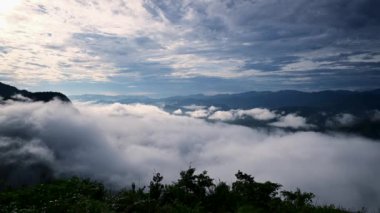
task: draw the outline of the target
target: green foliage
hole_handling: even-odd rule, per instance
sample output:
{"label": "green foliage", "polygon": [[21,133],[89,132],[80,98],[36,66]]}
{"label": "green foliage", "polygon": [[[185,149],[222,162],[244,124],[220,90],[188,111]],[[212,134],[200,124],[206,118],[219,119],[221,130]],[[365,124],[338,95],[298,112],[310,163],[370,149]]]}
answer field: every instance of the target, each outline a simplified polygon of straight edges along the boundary
{"label": "green foliage", "polygon": [[198,175],[195,175],[195,168],[189,168],[189,169],[180,173],[180,178],[177,182],[172,184],[165,187],[165,191],[163,195],[165,202],[177,202],[183,204],[189,205],[190,206],[194,206],[204,204],[206,200],[207,194],[210,190],[210,187],[214,186],[213,181],[207,174],[207,172],[205,171]]}
{"label": "green foliage", "polygon": [[278,189],[282,186],[275,183],[269,182],[261,183],[255,182],[253,177],[240,171],[235,175],[237,179],[232,185],[232,192],[235,196],[239,198],[239,205],[252,205],[260,209],[269,211],[274,209],[271,208],[273,204],[279,201],[276,196],[278,193]]}
{"label": "green foliage", "polygon": [[159,174],[161,173],[156,173],[153,177],[151,183],[150,181],[149,190],[150,188],[149,195],[150,199],[155,200],[159,200],[161,197],[163,192],[164,186],[161,182],[162,182],[163,178],[164,177]]}
{"label": "green foliage", "polygon": [[224,182],[214,183],[213,179],[209,177],[206,171],[197,174],[195,168],[190,168],[185,171],[180,172],[180,178],[171,184],[163,185],[163,176],[159,173],[155,173],[148,187],[137,188],[134,183],[129,187],[116,192],[107,191],[103,185],[95,181],[75,177],[63,180],[57,180],[49,183],[17,189],[7,189],[0,192],[0,213],[5,212],[84,212],[147,212],[158,213],[162,212],[169,213],[191,213],[214,212],[220,213],[235,212],[241,213],[282,212],[295,212],[336,213],[348,211],[331,206],[316,206],[311,203],[315,194],[302,192],[298,188],[295,192],[289,191],[279,191],[281,185],[270,182],[260,183],[255,181],[251,175],[238,171],[235,182],[230,186]]}
{"label": "green foliage", "polygon": [[298,189],[294,192],[288,191],[282,191],[281,193],[284,197],[284,201],[287,202],[289,202],[296,207],[303,207],[309,205],[311,205],[312,201],[312,199],[316,196],[312,193],[305,193],[301,192],[299,188],[296,188]]}
{"label": "green foliage", "polygon": [[103,185],[97,182],[91,181],[87,179],[80,179],[75,177],[67,180],[58,180],[50,183],[37,185],[37,186],[12,190],[11,189],[1,192],[0,197],[0,212],[106,212],[107,207],[105,203],[106,192]]}

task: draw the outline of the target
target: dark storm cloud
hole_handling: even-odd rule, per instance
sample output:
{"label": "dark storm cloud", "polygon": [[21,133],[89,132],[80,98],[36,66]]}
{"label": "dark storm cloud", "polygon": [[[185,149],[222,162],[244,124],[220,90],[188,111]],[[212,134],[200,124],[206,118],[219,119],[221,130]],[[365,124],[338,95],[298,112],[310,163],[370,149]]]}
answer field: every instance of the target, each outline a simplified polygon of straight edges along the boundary
{"label": "dark storm cloud", "polygon": [[[222,32],[222,36],[228,33],[235,33],[239,36],[245,36],[236,30],[244,31],[250,35],[258,34],[260,39],[267,40],[283,39],[294,37],[299,38],[326,33],[328,28],[338,30],[358,32],[356,29],[361,28],[375,27],[377,31],[380,19],[376,9],[380,4],[375,0],[353,1],[337,0],[331,1],[325,0],[312,2],[303,0],[289,1],[291,0],[281,1],[277,0],[261,1],[253,1],[237,0],[235,1],[221,1],[215,2],[193,1],[154,1],[146,6],[155,5],[150,11],[160,9],[168,19],[175,23],[186,19],[186,16],[189,11],[193,11],[197,15],[194,19],[195,24],[200,24],[203,28],[205,22],[205,30],[212,23],[218,25],[221,21],[230,32]],[[370,35],[375,36],[373,30],[365,32],[368,37]]]}
{"label": "dark storm cloud", "polygon": [[[185,35],[187,39],[206,40],[210,45],[205,49],[189,48],[178,49],[178,54],[191,52],[206,57],[243,58],[245,64],[235,71],[253,69],[260,72],[273,71],[283,71],[280,75],[276,74],[270,77],[274,82],[295,75],[310,79],[302,86],[309,87],[317,86],[322,78],[316,78],[321,72],[325,72],[341,80],[334,86],[335,81],[327,81],[325,88],[346,87],[341,82],[351,82],[353,87],[360,88],[366,80],[375,82],[365,86],[374,88],[379,82],[377,77],[373,81],[373,75],[379,76],[370,70],[379,70],[379,57],[370,62],[364,58],[359,58],[354,62],[347,57],[360,53],[366,53],[370,57],[379,54],[380,42],[377,36],[380,32],[380,18],[375,8],[379,8],[379,2],[374,0],[356,1],[349,1],[339,0],[329,1],[325,0],[312,2],[303,0],[289,1],[272,0],[268,1],[240,1],[219,1],[215,2],[193,1],[155,1],[149,2],[145,5],[153,15],[162,14],[175,25],[193,27],[192,31]],[[286,65],[304,61],[329,63],[325,66],[305,67],[299,67],[300,73],[293,75]],[[268,78],[256,76],[252,78],[260,78],[266,82]],[[360,72],[360,79],[356,78]]]}

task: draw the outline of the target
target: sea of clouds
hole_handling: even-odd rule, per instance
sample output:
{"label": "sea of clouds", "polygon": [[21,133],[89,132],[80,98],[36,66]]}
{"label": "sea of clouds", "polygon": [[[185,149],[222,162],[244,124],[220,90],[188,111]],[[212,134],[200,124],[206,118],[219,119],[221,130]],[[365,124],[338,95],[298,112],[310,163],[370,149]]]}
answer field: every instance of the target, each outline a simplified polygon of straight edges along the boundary
{"label": "sea of clouds", "polygon": [[[30,103],[8,102],[0,107],[0,177],[16,184],[24,183],[28,181],[38,181],[41,175],[59,177],[76,175],[93,178],[113,187],[129,186],[133,181],[139,186],[147,185],[154,172],[160,172],[168,183],[177,179],[180,171],[186,169],[191,165],[199,170],[207,170],[213,179],[230,182],[234,180],[234,174],[239,170],[252,174],[258,181],[272,181],[282,184],[285,189],[293,190],[297,188],[315,193],[317,197],[315,201],[320,204],[331,203],[349,208],[359,208],[363,206],[374,209],[379,207],[380,199],[380,172],[378,164],[380,160],[380,142],[352,135],[316,133],[311,130],[295,132],[267,131],[219,122],[208,122],[195,116],[183,116],[184,112],[169,113],[155,106],[138,104],[102,104],[84,103],[64,104],[57,101],[47,103]],[[272,111],[264,109],[237,111],[219,111],[212,109],[208,116],[216,120],[231,119],[235,116],[251,115],[261,119],[273,119]],[[274,125],[282,126],[281,122],[288,123],[295,115],[282,115]],[[342,120],[351,120],[346,116]]]}
{"label": "sea of clouds", "polygon": [[[213,121],[222,121],[226,122],[235,121],[241,119],[250,118],[259,121],[266,122],[268,126],[278,127],[282,128],[303,129],[310,129],[315,128],[315,125],[307,123],[307,119],[294,113],[285,114],[285,112],[279,112],[263,108],[254,108],[245,110],[241,109],[220,110],[218,107],[212,106],[208,107],[204,106],[192,105],[182,107],[187,110],[189,110],[184,112],[180,109],[173,111],[173,114],[178,115],[186,115],[193,118],[207,119]],[[331,125],[336,125],[336,123],[332,123],[330,120]]]}

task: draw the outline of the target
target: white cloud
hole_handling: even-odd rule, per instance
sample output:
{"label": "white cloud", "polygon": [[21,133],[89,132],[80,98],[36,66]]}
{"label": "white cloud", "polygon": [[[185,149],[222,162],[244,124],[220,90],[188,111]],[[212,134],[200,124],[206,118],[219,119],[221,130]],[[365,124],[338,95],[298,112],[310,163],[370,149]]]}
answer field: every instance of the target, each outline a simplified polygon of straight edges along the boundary
{"label": "white cloud", "polygon": [[193,110],[197,110],[204,109],[207,107],[205,106],[204,106],[192,104],[192,105],[183,106],[184,109]]}
{"label": "white cloud", "polygon": [[261,108],[253,108],[255,109],[245,110],[237,110],[237,113],[239,117],[248,116],[252,117],[253,119],[260,120],[270,120],[276,118],[277,116],[274,112],[267,109]]}
{"label": "white cloud", "polygon": [[[0,15],[0,41],[7,46],[6,54],[0,54],[0,75],[5,76],[11,74],[12,80],[26,83],[37,83],[41,81],[57,82],[70,80],[102,82],[109,81],[113,77],[130,73],[137,73],[141,75],[147,72],[154,75],[151,69],[159,69],[163,67],[170,70],[162,74],[168,77],[181,78],[191,78],[200,76],[224,78],[233,78],[254,76],[260,72],[253,70],[239,70],[245,63],[245,57],[226,56],[221,57],[216,54],[202,54],[200,50],[215,51],[216,45],[205,37],[194,38],[192,35],[197,21],[190,18],[193,10],[189,7],[186,18],[176,23],[168,19],[167,14],[152,1],[137,0],[127,1],[118,0],[106,1],[95,0],[90,2],[86,1],[69,0],[62,2],[58,1],[38,0],[12,1],[7,0],[1,4]],[[152,42],[158,48],[151,48],[133,41],[140,38],[145,38]],[[123,39],[124,43],[117,41],[113,44],[108,43],[104,46],[101,45],[104,39]],[[149,64],[156,63],[155,68],[146,68],[142,69],[134,65]],[[190,48],[196,50],[191,53],[183,51]],[[188,3],[184,1],[179,3],[184,6]]]}
{"label": "white cloud", "polygon": [[305,118],[301,116],[299,116],[295,114],[288,114],[286,115],[281,117],[280,116],[279,121],[277,121],[269,124],[276,127],[289,128],[299,129],[300,128],[309,129],[314,127],[314,125],[310,124],[308,124]]}
{"label": "white cloud", "polygon": [[354,115],[347,113],[342,113],[338,114],[332,118],[326,121],[326,125],[332,127],[349,127],[355,124],[357,120],[357,119]]}
{"label": "white cloud", "polygon": [[246,117],[250,117],[256,120],[267,121],[273,119],[277,117],[276,113],[267,109],[261,108],[254,108],[252,109],[246,110],[238,109],[234,109],[227,111],[217,111],[215,112],[210,116],[207,118],[214,120],[220,120],[224,121],[231,120],[242,119]]}
{"label": "white cloud", "polygon": [[178,109],[172,112],[174,113],[172,114],[177,115],[182,115],[183,113],[181,109]]}
{"label": "white cloud", "polygon": [[[12,103],[0,107],[0,146],[10,148],[0,154],[0,169],[10,161],[17,162],[14,166],[26,166],[28,162],[39,162],[51,168],[55,175],[79,175],[88,176],[118,186],[129,185],[132,181],[143,184],[148,184],[153,171],[160,171],[168,183],[178,178],[178,172],[191,164],[201,170],[207,169],[213,178],[232,182],[234,173],[239,169],[252,174],[259,181],[269,180],[283,184],[286,189],[294,189],[299,186],[302,190],[316,192],[318,203],[334,203],[348,208],[366,206],[372,208],[377,208],[380,191],[378,163],[380,159],[380,143],[359,137],[339,135],[327,135],[312,132],[284,133],[274,133],[270,134],[239,126],[219,123],[209,123],[205,121],[188,117],[171,115],[154,106],[113,104],[107,105],[77,104],[77,109],[69,105],[63,105],[57,102],[45,103]],[[23,177],[21,172],[38,173],[38,170],[27,170],[10,170]],[[28,156],[29,161],[21,160]]]}
{"label": "white cloud", "polygon": [[220,108],[213,106],[211,106],[207,109],[211,112],[213,112],[219,109]]}
{"label": "white cloud", "polygon": [[0,16],[3,29],[0,38],[3,44],[7,44],[8,52],[0,55],[1,60],[0,65],[1,69],[0,75],[12,74],[12,79],[16,81],[33,82],[38,82],[42,80],[49,81],[78,80],[105,81],[118,73],[117,67],[112,62],[102,57],[102,53],[90,51],[91,47],[80,46],[72,41],[73,36],[88,33],[93,33],[99,35],[113,35],[131,38],[162,33],[170,33],[171,29],[163,19],[156,19],[144,8],[143,1],[136,0],[132,1],[94,1],[90,2],[70,0],[64,2],[40,0],[19,1],[15,7],[5,7],[2,2],[2,8],[8,8],[6,14]]}
{"label": "white cloud", "polygon": [[170,76],[178,78],[192,78],[201,76],[206,77],[231,78],[249,77],[261,73],[256,70],[251,70],[239,71],[240,69],[245,63],[244,59],[230,58],[213,58],[209,56],[204,56],[193,54],[175,54],[165,57],[151,58],[147,60],[157,62],[168,65],[174,70],[170,74]]}
{"label": "white cloud", "polygon": [[[309,86],[332,75],[341,76],[339,69],[349,70],[347,77],[357,84],[350,87],[361,87],[363,81],[355,80],[352,72],[360,72],[362,77],[371,80],[372,72],[377,64],[367,64],[369,71],[365,71],[353,62],[376,63],[380,59],[372,39],[360,39],[360,36],[372,38],[373,30],[366,29],[367,33],[341,38],[342,33],[336,31],[334,26],[325,32],[315,32],[312,25],[295,25],[288,20],[299,19],[312,20],[313,18],[298,13],[299,8],[318,8],[333,20],[345,20],[328,15],[332,12],[321,4],[304,4],[303,1],[292,2],[287,10],[271,1],[236,1],[232,3],[224,1],[182,0],[176,2],[147,0],[94,0],[90,1],[78,0],[55,1],[43,0],[2,0],[0,10],[0,78],[13,82],[38,85],[45,81],[56,83],[69,81],[82,82],[113,82],[121,78],[146,81],[148,75],[150,80],[159,78],[198,81],[198,77],[209,78],[219,78],[220,82],[229,80],[241,90],[245,88],[238,84],[243,80],[255,84],[257,88],[266,88],[268,83],[277,89],[292,87],[301,84]],[[351,56],[342,60],[336,58],[353,52],[349,49],[358,41],[364,45],[356,46],[355,52],[368,52]],[[304,71],[312,71],[316,69],[330,70],[324,78]],[[333,81],[324,81],[323,88],[336,87]],[[318,50],[311,50],[313,44],[320,44]],[[223,91],[219,84],[212,91]],[[323,26],[329,22],[323,22],[319,29],[328,29]],[[291,58],[284,61],[285,56]],[[272,17],[267,14],[277,14]],[[359,8],[354,6],[346,8]]]}
{"label": "white cloud", "polygon": [[380,61],[380,54],[374,54],[376,55],[365,53],[363,54],[359,54],[353,55],[348,57],[348,62],[365,63],[379,63]]}
{"label": "white cloud", "polygon": [[24,95],[18,94],[15,95],[14,96],[13,94],[12,99],[20,101],[27,101],[27,102],[32,100],[28,98],[23,96]]}
{"label": "white cloud", "polygon": [[283,71],[307,71],[319,69],[345,69],[349,68],[348,66],[338,65],[334,64],[334,62],[328,61],[313,61],[309,59],[302,59],[302,60],[292,63],[287,64],[280,69]]}
{"label": "white cloud", "polygon": [[155,106],[150,105],[138,104],[132,104],[126,105],[118,103],[114,103],[116,104],[109,105],[99,106],[102,110],[103,111],[107,112],[108,115],[115,116],[137,116],[141,117],[149,115],[150,116],[154,116],[169,115],[168,113]]}
{"label": "white cloud", "polygon": [[200,110],[190,111],[186,112],[186,114],[193,118],[204,118],[208,117],[209,113],[209,111],[204,109],[198,109]]}
{"label": "white cloud", "polygon": [[344,114],[340,114],[336,116],[336,120],[340,125],[345,126],[350,126],[354,124],[356,120],[356,117],[352,115],[347,113],[342,113]]}
{"label": "white cloud", "polygon": [[216,111],[216,112],[212,114],[212,115],[208,117],[208,119],[215,120],[228,121],[237,119],[236,118],[236,116],[230,111]]}
{"label": "white cloud", "polygon": [[20,0],[2,0],[0,7],[0,15],[3,15],[8,13],[15,7],[20,3]]}

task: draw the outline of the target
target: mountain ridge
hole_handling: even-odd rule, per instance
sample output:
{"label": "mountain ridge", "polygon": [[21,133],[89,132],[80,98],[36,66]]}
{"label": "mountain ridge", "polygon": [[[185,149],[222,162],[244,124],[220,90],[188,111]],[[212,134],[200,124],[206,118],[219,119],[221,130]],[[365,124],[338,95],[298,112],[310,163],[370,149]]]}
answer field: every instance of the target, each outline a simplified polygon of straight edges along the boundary
{"label": "mountain ridge", "polygon": [[70,103],[71,101],[67,96],[59,92],[53,92],[49,91],[43,92],[32,92],[25,90],[21,90],[13,86],[0,82],[0,96],[3,101],[9,100],[18,101],[22,101],[24,102],[29,100],[33,101],[37,101],[48,102],[57,99],[63,102]]}
{"label": "mountain ridge", "polygon": [[165,105],[181,106],[192,105],[192,104],[209,106],[213,105],[225,109],[239,108],[246,109],[260,107],[274,109],[301,107],[321,109],[338,110],[357,110],[380,109],[380,89],[373,90],[361,91],[337,90],[327,90],[312,92],[306,92],[294,90],[266,91],[251,91],[233,94],[220,94],[208,96],[203,94],[199,94],[184,96],[176,96],[156,99],[143,96],[139,97],[117,96],[105,96],[98,95],[93,100],[85,95],[77,96],[73,96],[73,99],[84,101],[92,101],[108,103],[116,102],[125,103],[133,103],[137,102],[147,104],[152,104],[165,103]]}

